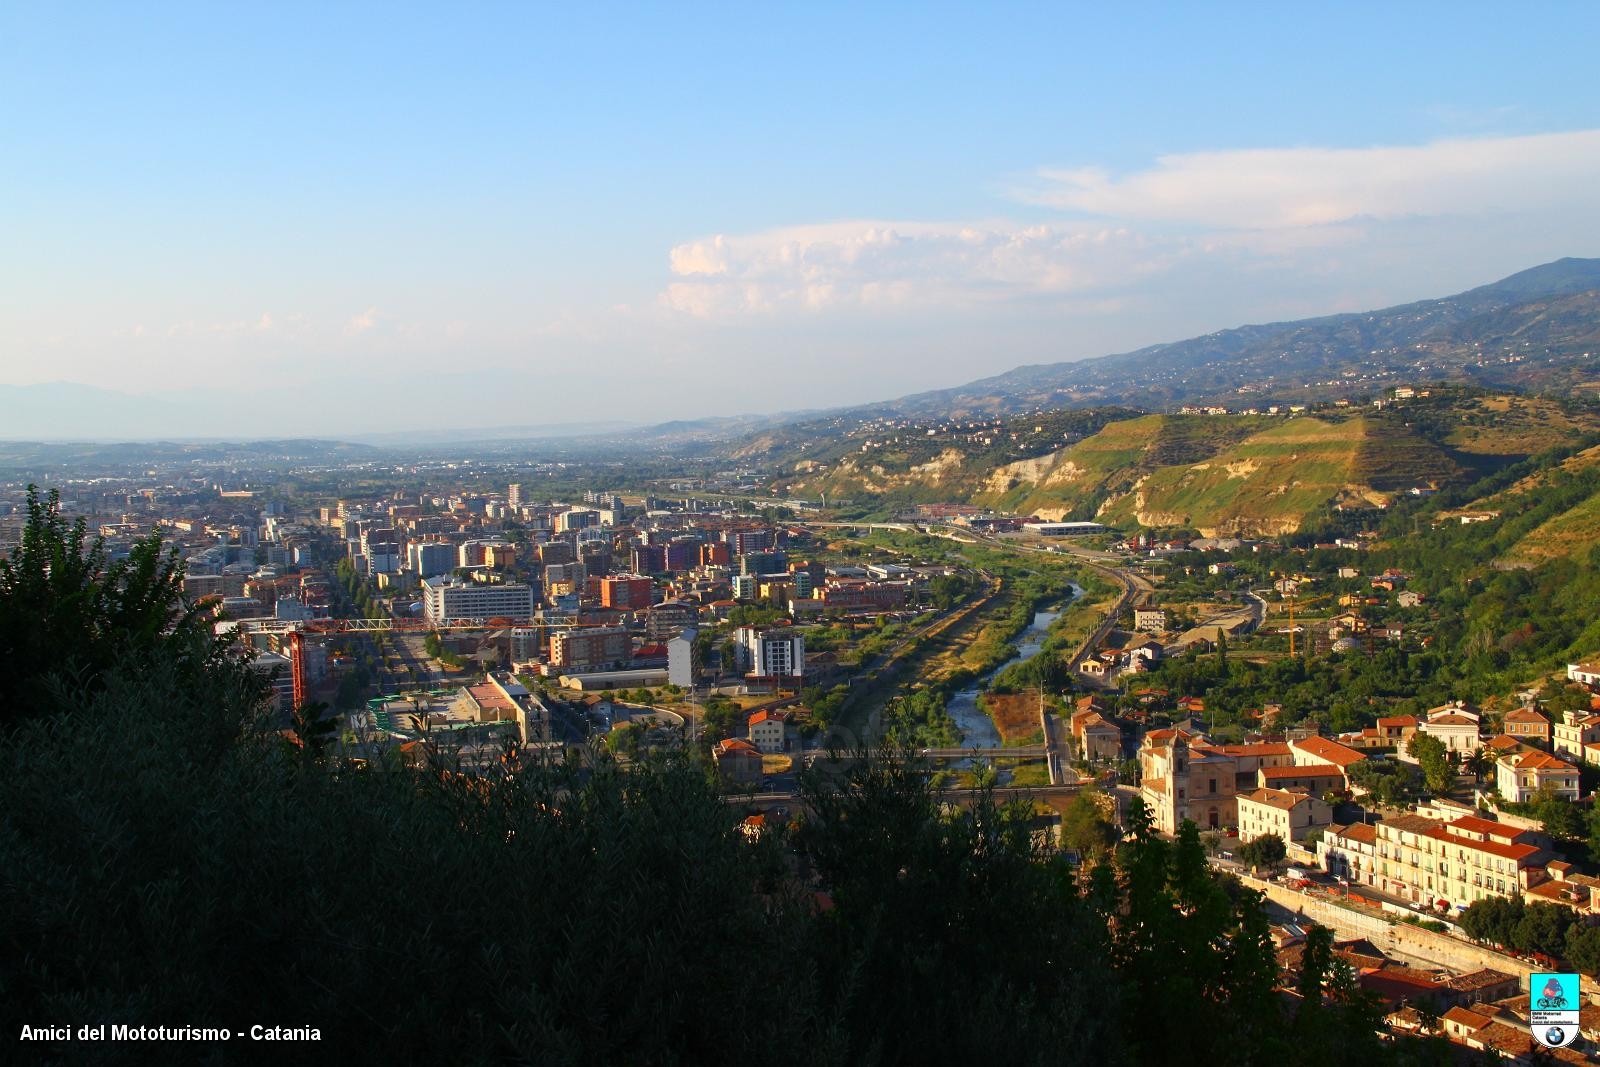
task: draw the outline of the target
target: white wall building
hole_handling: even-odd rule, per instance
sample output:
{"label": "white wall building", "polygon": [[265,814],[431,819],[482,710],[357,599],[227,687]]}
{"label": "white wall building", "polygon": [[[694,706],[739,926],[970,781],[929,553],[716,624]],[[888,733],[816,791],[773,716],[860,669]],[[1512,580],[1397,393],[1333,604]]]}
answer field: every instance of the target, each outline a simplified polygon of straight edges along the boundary
{"label": "white wall building", "polygon": [[792,629],[760,630],[743,626],[736,633],[739,651],[740,665],[748,674],[764,678],[798,678],[804,674],[804,639],[802,634]]}
{"label": "white wall building", "polygon": [[532,591],[528,585],[521,583],[501,583],[477,584],[454,578],[438,577],[423,581],[423,599],[425,616],[428,622],[439,625],[458,620],[501,618],[522,621],[530,620],[534,611]]}

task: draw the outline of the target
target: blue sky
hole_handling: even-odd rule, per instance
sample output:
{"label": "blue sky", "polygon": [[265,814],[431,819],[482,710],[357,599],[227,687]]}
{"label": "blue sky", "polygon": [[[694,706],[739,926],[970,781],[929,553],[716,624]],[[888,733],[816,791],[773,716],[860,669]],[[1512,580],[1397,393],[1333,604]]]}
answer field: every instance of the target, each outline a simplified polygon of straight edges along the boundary
{"label": "blue sky", "polygon": [[[229,403],[248,389],[258,411],[291,394],[302,400],[272,424],[302,432],[385,427],[419,395],[457,403],[470,423],[487,379],[499,384],[486,425],[589,417],[563,408],[592,389],[609,416],[641,420],[848,403],[959,383],[1022,363],[1079,358],[1259,320],[1350,310],[1455,291],[1561,255],[1600,255],[1600,125],[1590,52],[1600,27],[1596,5],[1349,5],[1314,15],[1280,5],[802,6],[276,5],[12,5],[0,13],[0,384],[66,380]],[[371,401],[356,413],[335,401],[354,391]]]}

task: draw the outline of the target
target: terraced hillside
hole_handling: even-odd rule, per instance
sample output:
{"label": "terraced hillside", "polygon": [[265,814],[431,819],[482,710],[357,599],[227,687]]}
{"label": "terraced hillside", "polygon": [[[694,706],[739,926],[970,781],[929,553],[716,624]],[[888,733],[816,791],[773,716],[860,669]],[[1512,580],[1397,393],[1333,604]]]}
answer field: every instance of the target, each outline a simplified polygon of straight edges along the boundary
{"label": "terraced hillside", "polygon": [[1130,492],[1141,479],[1168,466],[1198,463],[1215,456],[1220,448],[1238,442],[1278,420],[1260,416],[1205,416],[1149,415],[1113,423],[1082,441],[1046,455],[998,466],[987,477],[973,499],[978,503],[1003,510],[1037,514],[1049,518],[1090,518],[1106,500]]}
{"label": "terraced hillside", "polygon": [[1146,526],[1192,526],[1209,535],[1281,534],[1298,530],[1308,518],[1339,502],[1385,503],[1394,492],[1413,487],[1436,487],[1457,478],[1460,469],[1440,448],[1416,436],[1396,420],[1364,417],[1334,421],[1305,417],[1280,422],[1201,462],[1163,467],[1140,480],[1131,491],[1106,500],[1097,512],[1105,521]]}
{"label": "terraced hillside", "polygon": [[1502,564],[1512,566],[1533,566],[1563,558],[1585,563],[1600,543],[1600,446],[1592,446],[1523,479],[1503,491],[1478,500],[1464,508],[1447,513],[1446,519],[1462,514],[1481,516],[1493,515],[1501,527],[1496,533],[1496,541],[1505,547],[1499,558]]}
{"label": "terraced hillside", "polygon": [[[774,489],[858,500],[968,502],[1001,511],[1058,519],[1096,519],[1124,527],[1188,527],[1219,535],[1273,535],[1294,532],[1337,505],[1380,506],[1407,489],[1461,487],[1534,454],[1560,447],[1578,447],[1600,431],[1600,413],[1580,402],[1438,387],[1421,396],[1380,409],[1330,406],[1306,415],[1134,415],[1097,409],[1075,414],[1088,420],[1062,425],[1051,412],[1018,422],[968,425],[960,434],[899,429],[893,436],[875,435],[873,448],[803,462]],[[1566,543],[1573,536],[1558,526],[1549,535],[1550,544]],[[1529,552],[1548,552],[1535,537]],[[1580,513],[1570,520],[1580,528],[1587,519]]]}
{"label": "terraced hillside", "polygon": [[1148,416],[1113,424],[1091,438],[1048,456],[997,468],[977,501],[986,505],[1051,518],[1094,518],[1121,525],[1197,527],[1207,534],[1275,534],[1296,531],[1308,518],[1341,501],[1385,502],[1391,493],[1415,486],[1438,486],[1459,477],[1460,468],[1443,450],[1414,434],[1399,418],[1358,416],[1343,418],[1219,416]]}

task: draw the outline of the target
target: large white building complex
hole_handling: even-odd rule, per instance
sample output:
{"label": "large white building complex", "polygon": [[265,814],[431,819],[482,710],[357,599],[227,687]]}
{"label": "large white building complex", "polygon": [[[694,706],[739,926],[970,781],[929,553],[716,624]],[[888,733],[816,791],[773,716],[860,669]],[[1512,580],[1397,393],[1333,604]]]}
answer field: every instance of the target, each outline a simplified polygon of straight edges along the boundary
{"label": "large white building complex", "polygon": [[441,625],[457,621],[503,618],[515,621],[527,621],[532,617],[535,607],[532,589],[525,583],[473,583],[454,577],[439,577],[423,581],[423,600],[425,617],[432,625]]}

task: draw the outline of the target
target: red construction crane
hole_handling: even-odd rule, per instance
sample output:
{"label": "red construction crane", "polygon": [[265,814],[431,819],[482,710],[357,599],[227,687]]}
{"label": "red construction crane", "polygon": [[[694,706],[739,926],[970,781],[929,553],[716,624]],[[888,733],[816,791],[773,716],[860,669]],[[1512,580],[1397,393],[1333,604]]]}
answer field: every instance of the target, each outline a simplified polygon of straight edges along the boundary
{"label": "red construction crane", "polygon": [[304,620],[245,621],[245,626],[239,632],[243,634],[282,634],[288,637],[293,707],[300,708],[307,698],[304,663],[304,637],[309,634],[323,635],[339,633],[392,631],[414,633],[498,629],[516,626],[531,626],[576,628],[610,625],[602,622],[584,621],[573,615],[539,616],[530,622],[519,623],[507,618],[463,619],[435,626],[423,620],[382,618],[331,618]]}

